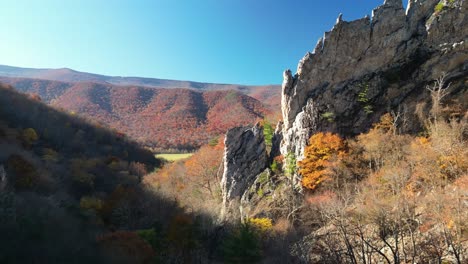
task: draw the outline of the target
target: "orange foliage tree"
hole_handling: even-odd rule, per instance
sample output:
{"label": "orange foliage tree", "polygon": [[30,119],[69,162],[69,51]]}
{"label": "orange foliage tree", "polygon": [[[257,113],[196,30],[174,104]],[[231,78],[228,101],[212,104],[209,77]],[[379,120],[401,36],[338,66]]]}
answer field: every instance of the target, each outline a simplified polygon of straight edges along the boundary
{"label": "orange foliage tree", "polygon": [[217,145],[213,146],[208,145],[201,147],[197,153],[196,153],[185,162],[186,174],[189,180],[196,184],[197,186],[202,188],[209,192],[212,197],[214,197],[218,190],[215,188],[218,188],[220,179],[219,178],[220,166],[223,158],[224,142],[222,139]]}
{"label": "orange foliage tree", "polygon": [[344,157],[345,153],[345,145],[342,139],[338,135],[330,133],[324,133],[320,132],[311,136],[309,140],[309,144],[304,151],[304,159],[298,162],[299,168],[299,172],[302,176],[302,185],[306,188],[312,190],[316,189],[321,184],[326,181],[331,180],[331,168],[336,162]]}

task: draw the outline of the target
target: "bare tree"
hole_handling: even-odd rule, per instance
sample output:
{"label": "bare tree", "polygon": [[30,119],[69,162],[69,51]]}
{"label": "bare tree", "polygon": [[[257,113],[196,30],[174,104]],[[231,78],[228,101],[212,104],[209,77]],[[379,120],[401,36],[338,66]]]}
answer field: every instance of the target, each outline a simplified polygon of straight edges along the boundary
{"label": "bare tree", "polygon": [[431,114],[434,120],[434,122],[437,122],[439,116],[441,111],[441,103],[442,99],[450,92],[448,90],[451,84],[451,83],[444,87],[447,75],[448,74],[444,73],[438,78],[437,78],[432,86],[426,86],[426,88],[430,93],[432,101],[432,105]]}

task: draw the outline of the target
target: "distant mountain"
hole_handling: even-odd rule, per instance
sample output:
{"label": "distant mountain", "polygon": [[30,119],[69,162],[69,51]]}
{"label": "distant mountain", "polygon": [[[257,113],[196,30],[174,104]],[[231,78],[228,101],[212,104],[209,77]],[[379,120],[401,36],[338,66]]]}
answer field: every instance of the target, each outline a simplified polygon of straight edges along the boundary
{"label": "distant mountain", "polygon": [[120,86],[107,83],[93,82],[64,82],[36,79],[0,77],[0,82],[7,83],[24,93],[37,95],[46,103],[69,112],[74,113],[123,133],[145,145],[159,149],[192,149],[206,143],[212,138],[224,133],[230,128],[243,125],[252,124],[271,112],[259,101],[235,90],[217,91],[200,91],[179,88],[167,89],[138,86]]}
{"label": "distant mountain", "polygon": [[108,76],[89,73],[81,72],[66,68],[56,69],[43,69],[25,68],[2,65],[0,65],[0,76],[14,78],[30,78],[66,82],[93,82],[106,83],[124,86],[144,86],[169,89],[176,88],[184,88],[204,91],[221,90],[236,90],[260,100],[265,104],[279,110],[281,89],[280,85],[249,86],[245,85],[227,84],[203,83],[199,82],[172,80],[151,78],[135,77]]}

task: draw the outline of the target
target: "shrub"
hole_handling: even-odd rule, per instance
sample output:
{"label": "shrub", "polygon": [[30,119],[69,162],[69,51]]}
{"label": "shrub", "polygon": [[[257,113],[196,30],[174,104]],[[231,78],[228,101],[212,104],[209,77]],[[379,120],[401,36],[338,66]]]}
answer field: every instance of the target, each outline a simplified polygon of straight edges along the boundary
{"label": "shrub", "polygon": [[359,93],[358,92],[358,97],[357,101],[361,103],[363,105],[363,109],[366,114],[370,114],[373,112],[373,108],[371,104],[370,103],[370,99],[368,96],[369,90],[369,86],[368,84],[364,84],[360,86],[361,89]]}
{"label": "shrub", "polygon": [[101,209],[103,204],[101,200],[97,198],[89,196],[85,196],[80,199],[80,208],[86,210],[93,210],[97,211]]}
{"label": "shrub", "polygon": [[149,244],[151,245],[154,250],[159,249],[161,248],[162,244],[162,240],[158,235],[154,227],[150,229],[144,229],[136,231],[137,234]]}
{"label": "shrub", "polygon": [[272,220],[268,218],[248,218],[246,222],[250,225],[261,234],[265,233],[271,230],[273,225],[272,224]]}
{"label": "shrub", "polygon": [[273,160],[272,165],[271,163],[270,169],[273,171],[271,172],[277,173],[278,171],[278,166],[279,168],[278,163],[276,160]]}
{"label": "shrub", "polygon": [[55,162],[54,163],[59,161],[59,153],[52,149],[48,148],[44,148],[43,150],[43,154],[42,159],[45,161]]}
{"label": "shrub", "polygon": [[268,182],[269,180],[269,175],[267,171],[265,171],[261,173],[258,177],[258,181],[260,184],[264,184]]}
{"label": "shrub", "polygon": [[209,143],[209,146],[213,147],[217,145],[218,145],[218,137],[214,137],[210,139],[208,145]]}
{"label": "shrub", "polygon": [[263,132],[266,146],[269,147],[273,146],[272,145],[272,140],[274,132],[274,131],[271,125],[268,121],[265,120],[263,126]]}
{"label": "shrub", "polygon": [[335,117],[333,112],[326,112],[322,114],[321,117],[329,122],[333,122]]}
{"label": "shrub", "polygon": [[297,169],[296,160],[297,162],[295,154],[291,152],[289,152],[286,157],[285,162],[285,176],[292,177],[296,172]]}

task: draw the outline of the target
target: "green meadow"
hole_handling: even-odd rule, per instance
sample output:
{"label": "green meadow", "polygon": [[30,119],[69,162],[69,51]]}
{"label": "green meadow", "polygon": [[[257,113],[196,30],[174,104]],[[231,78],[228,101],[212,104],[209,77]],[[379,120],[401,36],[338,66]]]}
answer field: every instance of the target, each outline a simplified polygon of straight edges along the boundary
{"label": "green meadow", "polygon": [[189,158],[189,157],[193,155],[193,153],[183,153],[179,154],[167,153],[159,153],[161,154],[156,154],[156,157],[162,159],[169,161],[176,161]]}

